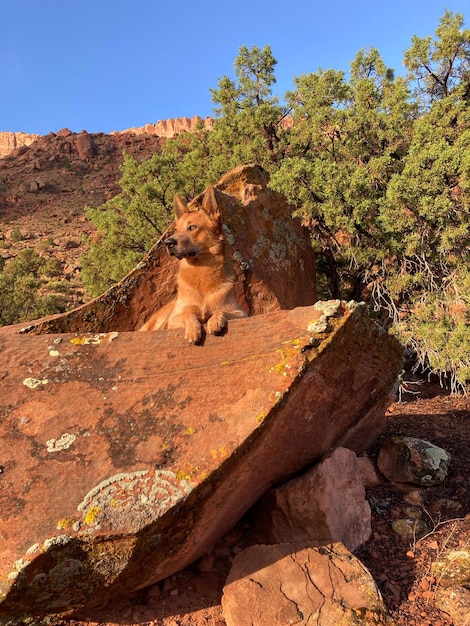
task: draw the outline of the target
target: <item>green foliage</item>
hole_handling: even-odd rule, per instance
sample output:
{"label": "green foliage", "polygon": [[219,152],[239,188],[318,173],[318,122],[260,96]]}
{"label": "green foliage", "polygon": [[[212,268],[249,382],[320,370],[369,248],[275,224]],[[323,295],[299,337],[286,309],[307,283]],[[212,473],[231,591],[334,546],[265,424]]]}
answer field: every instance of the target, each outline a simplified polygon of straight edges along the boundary
{"label": "green foliage", "polygon": [[87,208],[87,217],[92,220],[97,228],[98,236],[97,242],[91,244],[90,253],[81,257],[83,281],[91,295],[96,295],[112,286],[140,261],[146,251],[160,237],[171,220],[172,198],[176,188],[173,179],[176,163],[175,155],[156,154],[139,165],[130,155],[124,155],[124,163],[122,167],[121,193],[97,208]]}
{"label": "green foliage", "polygon": [[60,265],[55,258],[45,259],[31,249],[23,249],[17,257],[6,262],[0,272],[0,325],[7,325],[36,318],[63,310],[63,299],[56,293],[51,293],[52,289],[48,284],[50,278],[58,277],[62,271]]}
{"label": "green foliage", "polygon": [[445,11],[433,38],[414,37],[403,57],[409,76],[397,78],[375,49],[360,50],[352,62],[348,78],[342,70],[326,69],[295,77],[293,89],[285,94],[285,106],[273,92],[276,62],[269,47],[241,47],[234,64],[235,78],[223,76],[211,91],[216,115],[212,132],[201,128],[166,142],[159,154],[140,164],[126,156],[122,171],[121,194],[100,207],[88,210],[88,215],[97,226],[99,239],[82,260],[84,282],[93,295],[111,286],[133,267],[172,220],[172,199],[175,191],[188,201],[228,170],[243,163],[257,162],[270,172],[272,188],[285,194],[312,235],[312,242],[318,254],[319,282],[323,297],[366,299],[380,321],[415,351],[420,365],[451,377],[453,388],[470,381],[469,344],[470,302],[470,31],[463,28],[463,16]]}
{"label": "green foliage", "polygon": [[287,146],[287,135],[283,124],[288,110],[279,104],[279,99],[272,94],[272,87],[276,82],[274,70],[277,63],[272,54],[270,46],[266,46],[262,49],[254,46],[250,49],[243,45],[234,63],[236,82],[225,76],[219,79],[218,88],[211,90],[216,116],[213,132],[209,135],[210,151],[213,158],[213,172],[217,177],[229,169],[243,163],[257,162],[271,172],[274,163],[281,159]]}
{"label": "green foliage", "polygon": [[38,245],[37,244],[37,249],[41,251],[42,252],[46,252],[50,250],[50,249],[54,247],[54,241],[53,237],[50,235],[49,236],[44,239],[44,240],[40,241]]}
{"label": "green foliage", "polygon": [[[450,376],[453,389],[469,380],[470,325],[470,293],[468,289],[470,269],[469,102],[465,88],[468,84],[470,31],[462,31],[461,17],[446,13],[437,32],[436,42],[413,40],[413,46],[405,55],[409,68],[414,68],[413,81],[424,81],[415,101],[411,98],[407,82],[394,76],[384,65],[377,51],[361,51],[352,63],[349,83],[342,73],[330,70],[296,78],[294,92],[289,94],[294,114],[290,154],[272,176],[272,186],[286,195],[298,208],[298,213],[310,227],[320,255],[320,265],[329,275],[328,285],[333,296],[365,298],[385,324],[415,351],[420,365]],[[419,68],[431,67],[436,71],[426,77],[417,73]],[[427,111],[422,110],[425,89]],[[444,77],[447,93],[441,88]],[[449,74],[441,76],[445,66]]]}
{"label": "green foliage", "polygon": [[23,236],[21,231],[19,227],[15,227],[12,232],[10,238],[11,242],[13,243],[17,243],[23,240]]}
{"label": "green foliage", "polygon": [[[383,234],[379,220],[379,203],[393,174],[401,170],[402,164],[401,158],[407,151],[410,140],[414,111],[406,85],[385,67],[377,51],[372,49],[359,53],[351,66],[351,78],[348,84],[343,73],[330,70],[302,76],[295,80],[296,91],[289,94],[294,116],[294,124],[291,134],[291,152],[272,177],[271,185],[277,190],[284,193],[292,203],[299,207],[299,213],[310,227],[313,237],[318,241],[318,250],[330,260],[328,267],[339,275],[330,277],[330,284],[338,286],[332,295],[338,296],[341,283],[344,296],[360,298],[365,275],[384,254]],[[335,258],[335,267],[331,263],[331,258]]]}
{"label": "green foliage", "polygon": [[381,220],[390,254],[397,261],[383,266],[380,278],[382,296],[388,303],[397,334],[413,346],[423,364],[428,363],[434,370],[451,373],[452,385],[468,380],[470,361],[470,187],[470,111],[466,103],[449,96],[433,103],[429,112],[421,117],[416,124],[412,142],[401,173],[392,178],[381,206]]}
{"label": "green foliage", "polygon": [[464,20],[462,14],[453,14],[447,10],[441,19],[435,33],[437,38],[428,37],[422,38],[413,35],[412,46],[404,53],[404,62],[409,72],[409,79],[416,83],[416,94],[421,100],[423,106],[427,106],[437,99],[445,98],[463,85],[468,98],[470,86],[469,78],[470,64],[470,30],[463,28]]}

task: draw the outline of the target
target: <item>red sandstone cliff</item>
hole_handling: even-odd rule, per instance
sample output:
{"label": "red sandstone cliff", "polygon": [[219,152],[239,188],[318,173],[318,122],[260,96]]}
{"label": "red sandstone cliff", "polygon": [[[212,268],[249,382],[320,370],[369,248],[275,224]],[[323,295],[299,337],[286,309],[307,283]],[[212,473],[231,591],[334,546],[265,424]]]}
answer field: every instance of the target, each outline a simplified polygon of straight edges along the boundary
{"label": "red sandstone cliff", "polygon": [[[131,134],[138,135],[153,135],[164,138],[170,138],[184,132],[192,132],[200,121],[206,129],[212,129],[213,121],[211,117],[202,118],[197,115],[191,118],[185,117],[166,120],[160,120],[155,124],[147,124],[138,128],[132,128],[121,131],[115,131],[109,134],[114,135]],[[16,133],[12,132],[0,132],[0,158],[7,156],[19,148],[30,145],[35,141],[41,138],[41,135],[35,134],[29,134],[21,132]]]}
{"label": "red sandstone cliff", "polygon": [[16,133],[12,132],[0,132],[0,158],[2,158],[15,150],[24,146],[28,146],[41,137],[37,134],[28,134],[21,132]]}
{"label": "red sandstone cliff", "polygon": [[209,115],[204,119],[198,116],[195,116],[191,118],[187,117],[170,119],[168,120],[158,120],[156,124],[147,124],[142,127],[127,129],[123,131],[117,131],[111,134],[131,133],[136,135],[143,134],[155,135],[164,138],[171,138],[184,132],[192,132],[200,121],[201,121],[206,129],[211,130],[213,125],[213,120]]}

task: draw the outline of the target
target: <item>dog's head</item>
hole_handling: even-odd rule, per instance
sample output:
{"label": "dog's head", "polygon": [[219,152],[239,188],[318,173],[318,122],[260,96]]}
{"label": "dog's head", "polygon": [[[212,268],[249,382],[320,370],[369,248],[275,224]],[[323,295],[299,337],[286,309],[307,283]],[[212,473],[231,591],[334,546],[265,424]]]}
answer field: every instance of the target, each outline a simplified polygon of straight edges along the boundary
{"label": "dog's head", "polygon": [[169,254],[174,256],[178,259],[191,259],[203,255],[214,255],[222,252],[223,236],[220,211],[217,202],[215,189],[209,186],[204,193],[201,208],[190,211],[186,205],[176,194],[174,198],[174,210],[176,219],[175,230],[164,242]]}

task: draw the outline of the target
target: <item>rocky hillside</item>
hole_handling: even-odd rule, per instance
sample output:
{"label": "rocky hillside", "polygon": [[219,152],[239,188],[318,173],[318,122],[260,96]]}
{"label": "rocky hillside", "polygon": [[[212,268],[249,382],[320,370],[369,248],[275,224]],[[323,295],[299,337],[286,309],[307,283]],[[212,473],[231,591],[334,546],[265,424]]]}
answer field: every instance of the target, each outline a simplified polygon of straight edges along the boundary
{"label": "rocky hillside", "polygon": [[[213,122],[212,117],[207,117],[203,120],[198,115],[191,118],[186,117],[166,120],[160,120],[155,124],[147,124],[142,127],[136,128],[132,128],[122,131],[112,132],[111,135],[117,135],[134,134],[139,135],[144,134],[155,135],[159,137],[166,138],[172,137],[183,132],[189,132],[193,130],[196,124],[202,121],[207,129],[211,129]],[[41,135],[35,134],[29,134],[22,132],[0,132],[0,159],[25,146],[29,146],[34,142],[41,138]]]}
{"label": "rocky hillside", "polygon": [[[71,304],[79,304],[84,296],[79,277],[78,259],[87,249],[83,235],[92,235],[94,229],[85,216],[85,206],[98,206],[119,192],[120,169],[124,150],[139,160],[148,158],[158,149],[164,139],[155,133],[157,124],[151,133],[140,129],[107,135],[103,134],[74,133],[67,129],[41,137],[21,134],[13,138],[4,136],[14,133],[0,133],[0,148],[6,150],[8,145],[15,148],[0,160],[0,257],[5,260],[15,257],[23,248],[33,248],[41,254],[55,257],[62,264],[65,278],[71,282],[70,296]],[[160,125],[160,131],[170,134],[190,129],[191,125],[173,120]]]}

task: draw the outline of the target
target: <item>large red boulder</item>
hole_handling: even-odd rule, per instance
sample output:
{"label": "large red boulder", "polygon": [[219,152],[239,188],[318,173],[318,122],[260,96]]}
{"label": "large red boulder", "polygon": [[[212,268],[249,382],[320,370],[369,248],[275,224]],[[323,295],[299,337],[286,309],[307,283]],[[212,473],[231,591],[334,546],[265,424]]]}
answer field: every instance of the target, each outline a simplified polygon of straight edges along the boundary
{"label": "large red boulder", "polygon": [[230,321],[225,337],[208,336],[204,346],[188,345],[180,331],[43,334],[19,334],[11,327],[0,329],[0,439],[2,443],[0,485],[0,623],[17,623],[26,615],[64,614],[82,607],[91,608],[114,596],[144,587],[167,577],[202,555],[271,487],[304,470],[337,444],[359,451],[368,447],[382,426],[391,391],[401,367],[401,346],[369,320],[363,306],[347,305],[338,301]]}

